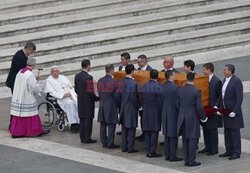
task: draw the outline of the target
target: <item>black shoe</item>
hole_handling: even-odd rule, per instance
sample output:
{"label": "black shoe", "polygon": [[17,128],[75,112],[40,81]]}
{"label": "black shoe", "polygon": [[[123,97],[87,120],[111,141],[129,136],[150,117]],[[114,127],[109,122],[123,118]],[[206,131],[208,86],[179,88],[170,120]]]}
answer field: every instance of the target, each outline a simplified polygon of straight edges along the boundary
{"label": "black shoe", "polygon": [[232,156],[232,154],[228,152],[226,152],[224,153],[219,155],[219,157],[225,157]]}
{"label": "black shoe", "polygon": [[188,163],[183,164],[186,166],[188,166]]}
{"label": "black shoe", "polygon": [[198,153],[205,153],[209,152],[209,149],[208,151],[205,147],[203,150],[198,151]]}
{"label": "black shoe", "polygon": [[42,133],[36,136],[38,136],[39,137],[43,135],[45,135],[51,132],[51,130],[49,129],[47,130],[46,130]]}
{"label": "black shoe", "polygon": [[128,153],[135,153],[139,151],[135,149],[130,150],[132,151],[128,151]]}
{"label": "black shoe", "polygon": [[122,152],[127,152],[127,149],[122,149]]}
{"label": "black shoe", "polygon": [[163,155],[159,154],[158,154],[154,152],[154,153],[147,154],[146,157],[152,158],[157,157],[161,157]]}
{"label": "black shoe", "polygon": [[102,145],[103,148],[107,148],[107,145]]}
{"label": "black shoe", "polygon": [[19,138],[26,137],[24,135],[20,136],[11,135],[13,136],[10,137],[15,138]]}
{"label": "black shoe", "polygon": [[112,149],[120,148],[120,146],[118,145],[113,144],[113,145],[107,147],[107,148]]}
{"label": "black shoe", "polygon": [[165,157],[165,160],[169,161],[169,157]]}
{"label": "black shoe", "polygon": [[218,152],[209,152],[205,155],[214,155],[218,154]]}
{"label": "black shoe", "polygon": [[80,143],[96,143],[97,141],[98,140],[91,139],[85,142],[84,141]]}
{"label": "black shoe", "polygon": [[234,154],[227,159],[232,160],[233,160],[241,158],[240,157],[240,155],[236,155]]}
{"label": "black shoe", "polygon": [[160,142],[160,145],[164,145],[164,142]]}
{"label": "black shoe", "polygon": [[174,162],[181,161],[184,159],[182,158],[175,157],[168,160],[171,162]]}
{"label": "black shoe", "polygon": [[116,135],[121,135],[122,134],[120,130],[119,132],[116,133]]}
{"label": "black shoe", "polygon": [[200,166],[202,164],[200,162],[196,162],[196,161],[192,163],[188,163],[187,166],[189,167]]}

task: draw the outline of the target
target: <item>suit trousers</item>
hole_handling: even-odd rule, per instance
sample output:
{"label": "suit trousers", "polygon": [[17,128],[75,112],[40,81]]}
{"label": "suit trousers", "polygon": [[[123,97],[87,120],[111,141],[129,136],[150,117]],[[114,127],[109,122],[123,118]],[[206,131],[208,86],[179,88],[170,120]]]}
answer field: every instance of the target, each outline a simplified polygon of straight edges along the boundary
{"label": "suit trousers", "polygon": [[80,118],[80,125],[79,129],[81,142],[88,142],[91,138],[92,133],[93,119]]}
{"label": "suit trousers", "polygon": [[132,151],[134,148],[134,140],[135,136],[136,128],[126,128],[123,124],[122,126],[122,149],[123,151],[127,150],[128,151]]}
{"label": "suit trousers", "polygon": [[165,158],[172,159],[176,157],[176,152],[178,144],[178,138],[176,137],[169,137],[165,136],[164,141],[164,142]]}
{"label": "suit trousers", "polygon": [[156,147],[157,149],[158,142],[158,138],[159,132],[151,131],[144,131],[145,138],[145,142],[147,154],[150,154],[155,153]]}
{"label": "suit trousers", "polygon": [[[100,125],[100,138],[103,146],[105,146],[109,147],[113,145],[114,144],[114,140],[115,134],[116,124],[108,124],[105,122],[101,122]],[[108,136],[107,133],[107,128],[108,130]]]}
{"label": "suit trousers", "polygon": [[190,138],[182,138],[182,151],[185,163],[190,164],[194,163],[196,158],[196,152],[197,144],[197,140],[195,137],[194,139]]}
{"label": "suit trousers", "polygon": [[225,128],[224,130],[225,144],[227,153],[228,152],[235,155],[240,156],[241,152],[241,138],[240,129],[235,129]]}
{"label": "suit trousers", "polygon": [[203,127],[203,131],[204,139],[205,147],[209,152],[213,153],[217,153],[218,151],[218,131],[217,127],[216,129],[204,129]]}

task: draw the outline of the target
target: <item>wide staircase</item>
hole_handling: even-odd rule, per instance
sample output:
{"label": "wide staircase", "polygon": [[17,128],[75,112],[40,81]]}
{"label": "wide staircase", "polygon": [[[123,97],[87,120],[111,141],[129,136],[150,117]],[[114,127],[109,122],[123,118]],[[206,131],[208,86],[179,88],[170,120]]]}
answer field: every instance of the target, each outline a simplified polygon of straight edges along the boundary
{"label": "wide staircase", "polygon": [[173,55],[175,58],[175,67],[181,67],[184,59],[192,59],[197,63],[202,63],[208,61],[214,61],[221,58],[226,59],[250,55],[250,0],[107,0],[18,0],[0,1],[0,86],[1,98],[7,97],[11,96],[10,91],[5,85],[6,78],[11,64],[11,60],[16,51],[23,48],[26,41],[31,41],[36,44],[37,50],[34,56],[37,60],[38,64],[37,68],[44,68],[40,74],[42,82],[50,73],[50,67],[54,65],[59,66],[62,74],[67,75],[73,81],[74,75],[80,71],[81,67],[81,61],[86,58],[91,60],[92,69],[91,73],[96,80],[104,75],[104,66],[109,63],[114,63],[117,67],[120,63],[120,54],[125,51],[131,53],[132,57],[132,62],[136,64],[136,59],[139,54],[144,54],[148,56],[150,60],[149,64],[155,68],[162,69],[162,62],[165,55]]}

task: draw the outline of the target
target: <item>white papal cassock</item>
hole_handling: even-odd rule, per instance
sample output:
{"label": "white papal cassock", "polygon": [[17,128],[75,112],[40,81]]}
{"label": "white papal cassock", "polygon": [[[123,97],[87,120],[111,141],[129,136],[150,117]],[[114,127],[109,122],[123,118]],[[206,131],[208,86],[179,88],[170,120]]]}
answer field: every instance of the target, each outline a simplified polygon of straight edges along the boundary
{"label": "white papal cassock", "polygon": [[[68,79],[68,78],[60,74],[58,78],[54,78],[53,76],[49,76],[46,80],[45,90],[44,93],[48,93],[52,96],[57,99],[57,102],[62,109],[66,112],[69,123],[70,124],[78,123],[79,124],[78,110],[77,105],[77,96],[71,83]],[[72,97],[70,98],[63,98],[63,97],[65,93],[70,93]]]}

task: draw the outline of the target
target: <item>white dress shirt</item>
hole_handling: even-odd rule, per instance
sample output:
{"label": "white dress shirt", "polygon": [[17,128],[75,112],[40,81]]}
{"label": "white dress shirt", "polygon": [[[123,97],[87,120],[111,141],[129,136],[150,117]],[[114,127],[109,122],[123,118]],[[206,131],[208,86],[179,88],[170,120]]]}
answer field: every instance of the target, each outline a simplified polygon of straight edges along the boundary
{"label": "white dress shirt", "polygon": [[210,74],[212,75],[209,75],[209,82],[210,82],[214,74]]}
{"label": "white dress shirt", "polygon": [[147,65],[143,67],[141,67],[141,70],[146,70],[148,65]]}
{"label": "white dress shirt", "polygon": [[164,70],[165,72],[168,71],[173,70],[173,66],[172,68],[168,69],[165,68]]}
{"label": "white dress shirt", "polygon": [[125,70],[126,66],[121,65],[123,66],[122,67],[121,71]]}
{"label": "white dress shirt", "polygon": [[231,78],[231,77],[227,78],[226,78],[222,88],[222,98],[224,99],[225,92],[228,84]]}

